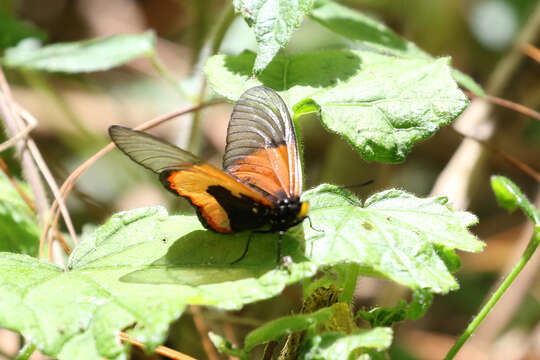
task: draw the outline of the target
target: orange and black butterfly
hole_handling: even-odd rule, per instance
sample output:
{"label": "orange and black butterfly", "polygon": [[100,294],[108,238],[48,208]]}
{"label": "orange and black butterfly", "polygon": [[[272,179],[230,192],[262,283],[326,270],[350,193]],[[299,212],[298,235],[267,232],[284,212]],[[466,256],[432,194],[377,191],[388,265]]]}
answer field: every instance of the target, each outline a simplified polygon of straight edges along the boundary
{"label": "orange and black butterfly", "polygon": [[[119,126],[110,126],[109,133],[115,145],[134,161],[158,174],[163,185],[174,194],[187,198],[196,209],[201,223],[208,229],[221,233],[229,233],[251,230],[262,232],[279,232],[278,251],[279,262],[282,236],[287,229],[303,221],[307,214],[309,206],[307,202],[299,201],[302,190],[302,173],[299,149],[294,125],[285,103],[275,91],[267,87],[259,86],[245,91],[235,105],[229,122],[222,171],[192,154],[146,133]],[[250,235],[243,254],[236,262],[244,257],[249,247]]]}

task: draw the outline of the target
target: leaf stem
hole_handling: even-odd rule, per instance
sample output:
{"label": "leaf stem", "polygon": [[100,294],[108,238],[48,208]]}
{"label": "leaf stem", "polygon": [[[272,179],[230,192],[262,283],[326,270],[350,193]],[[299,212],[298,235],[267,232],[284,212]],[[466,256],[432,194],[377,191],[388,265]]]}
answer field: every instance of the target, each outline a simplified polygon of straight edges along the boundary
{"label": "leaf stem", "polygon": [[170,84],[174,88],[175,92],[182,97],[188,97],[182,90],[178,82],[174,77],[163,64],[155,51],[149,54],[149,58],[153,66],[162,78]]}
{"label": "leaf stem", "polygon": [[[227,5],[211,34],[207,45],[201,50],[201,54],[197,63],[195,66],[195,73],[201,77],[201,81],[199,93],[196,102],[199,103],[203,101],[206,93],[206,80],[202,71],[207,59],[214,54],[218,52],[225,35],[230,25],[235,17],[234,8],[231,4]],[[195,111],[192,121],[188,145],[188,150],[197,153],[200,146],[200,128],[201,116],[199,111]]]}
{"label": "leaf stem", "polygon": [[453,359],[460,349],[488,314],[512,283],[530,259],[533,254],[540,243],[540,226],[536,225],[533,235],[527,247],[519,260],[498,288],[476,316],[458,339],[454,345],[449,351],[444,360],[449,360]]}
{"label": "leaf stem", "polygon": [[347,268],[345,275],[343,292],[340,295],[340,301],[345,302],[349,304],[351,303],[353,298],[359,272],[359,266],[356,264],[350,264]]}
{"label": "leaf stem", "polygon": [[14,360],[26,360],[30,358],[30,357],[36,349],[35,345],[29,342],[27,342],[20,350],[16,357],[15,356]]}

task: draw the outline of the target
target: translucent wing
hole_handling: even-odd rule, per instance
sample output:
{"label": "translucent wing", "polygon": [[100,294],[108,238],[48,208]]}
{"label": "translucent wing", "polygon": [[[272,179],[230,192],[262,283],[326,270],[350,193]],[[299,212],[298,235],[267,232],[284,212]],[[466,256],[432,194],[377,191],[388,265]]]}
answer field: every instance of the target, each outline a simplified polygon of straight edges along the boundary
{"label": "translucent wing", "polygon": [[161,181],[166,188],[175,194],[188,198],[196,208],[203,225],[215,231],[225,233],[260,227],[265,224],[267,211],[273,204],[263,194],[251,188],[229,174],[207,163],[190,153],[146,133],[119,126],[110,126],[109,131],[110,137],[119,149],[137,163],[159,174]]}
{"label": "translucent wing", "polygon": [[275,199],[284,198],[298,198],[302,190],[302,173],[299,150],[294,125],[286,105],[279,95],[273,90],[263,86],[248,89],[239,99],[234,108],[228,128],[227,141],[223,163],[224,169],[231,174]]}

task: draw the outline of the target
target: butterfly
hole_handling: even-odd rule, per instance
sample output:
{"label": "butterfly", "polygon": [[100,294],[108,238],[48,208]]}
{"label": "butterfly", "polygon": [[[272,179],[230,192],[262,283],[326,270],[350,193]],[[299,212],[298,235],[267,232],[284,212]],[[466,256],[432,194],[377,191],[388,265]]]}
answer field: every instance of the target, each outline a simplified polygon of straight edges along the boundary
{"label": "butterfly", "polygon": [[298,142],[294,125],[286,105],[278,93],[268,87],[258,86],[249,89],[242,94],[233,109],[227,131],[226,147],[223,159],[223,170],[218,169],[192,154],[149,134],[116,125],[109,127],[109,135],[118,148],[135,162],[158,174],[161,182],[172,193],[187,198],[195,208],[202,225],[207,229],[220,233],[231,233],[252,230],[243,253],[234,263],[240,261],[247,253],[253,232],[279,232],[276,262],[280,262],[282,238],[287,229],[300,223],[307,217],[309,203],[300,201],[302,190],[302,170]]}

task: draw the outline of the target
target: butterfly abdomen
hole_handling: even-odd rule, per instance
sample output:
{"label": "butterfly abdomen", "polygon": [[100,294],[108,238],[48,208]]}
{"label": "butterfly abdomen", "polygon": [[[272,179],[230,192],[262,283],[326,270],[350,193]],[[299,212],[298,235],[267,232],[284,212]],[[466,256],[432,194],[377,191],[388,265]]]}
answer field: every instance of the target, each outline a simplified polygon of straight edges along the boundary
{"label": "butterfly abdomen", "polygon": [[257,229],[269,223],[269,219],[272,209],[243,194],[239,196],[234,195],[231,191],[220,185],[212,185],[207,188],[206,192],[214,197],[221,207],[224,209],[228,216],[231,230],[235,232],[246,230]]}

